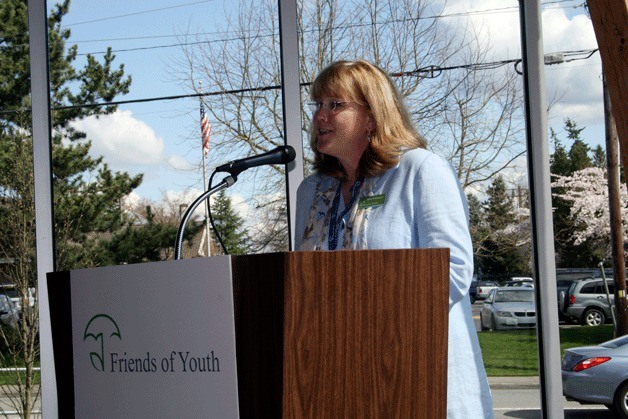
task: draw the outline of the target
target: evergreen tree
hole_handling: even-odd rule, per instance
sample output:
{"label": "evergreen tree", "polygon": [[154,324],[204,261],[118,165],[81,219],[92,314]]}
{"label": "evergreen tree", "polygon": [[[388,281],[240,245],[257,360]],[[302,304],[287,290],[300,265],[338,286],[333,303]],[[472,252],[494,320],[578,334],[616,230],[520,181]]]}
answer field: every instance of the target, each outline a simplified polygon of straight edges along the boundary
{"label": "evergreen tree", "polygon": [[[67,0],[50,12],[49,27],[51,106],[62,109],[51,112],[53,132],[52,156],[53,162],[54,225],[57,251],[57,269],[61,270],[102,264],[98,250],[100,242],[127,223],[120,205],[120,200],[140,184],[142,175],[132,177],[125,173],[113,173],[101,159],[89,157],[90,144],[85,134],[72,128],[70,121],[91,115],[110,113],[115,110],[115,106],[97,107],[81,107],[81,105],[101,101],[110,101],[118,95],[127,93],[131,82],[130,77],[125,77],[123,65],[113,68],[114,57],[109,49],[101,61],[88,54],[86,66],[78,70],[72,67],[77,55],[77,46],[66,48],[66,41],[70,35],[70,30],[61,28],[61,21],[70,8]],[[28,107],[30,100],[30,88],[26,2],[22,0],[1,0],[0,5],[0,17],[5,23],[0,40],[3,47],[0,51],[0,97],[6,110],[0,117],[0,163],[10,171],[24,170],[32,159],[32,143],[30,135],[16,135],[30,132],[31,122]],[[19,200],[33,194],[31,182],[22,182],[19,187],[10,177],[2,177],[0,184],[7,198]],[[14,228],[10,223],[2,223],[0,248],[10,254],[14,244],[7,232]],[[18,161],[14,156],[14,149],[23,149],[26,160]],[[33,209],[29,202],[23,201],[23,211],[32,214]],[[24,176],[31,176],[32,168],[23,171]],[[32,271],[29,282],[35,282]]]}
{"label": "evergreen tree", "polygon": [[[555,249],[557,266],[562,264],[563,256],[567,249],[567,245],[573,225],[569,220],[570,210],[570,203],[557,196],[565,191],[561,188],[552,188],[553,221],[555,241]],[[554,152],[550,157],[550,170],[552,177],[552,181],[556,180],[556,175],[561,176],[568,176],[572,173],[571,166],[571,162],[567,151],[561,142],[556,132],[551,128],[550,135],[554,143]]]}
{"label": "evergreen tree", "polygon": [[593,166],[592,160],[589,154],[591,150],[589,146],[581,139],[576,139],[570,149],[568,155],[570,162],[570,171],[569,175],[571,175],[575,172]]}
{"label": "evergreen tree", "polygon": [[577,123],[571,119],[567,117],[564,121],[564,126],[567,133],[567,138],[573,141],[576,141],[581,139],[580,135],[584,129],[587,127],[578,128]]}
{"label": "evergreen tree", "polygon": [[487,216],[486,220],[489,228],[492,230],[502,229],[513,222],[515,218],[513,205],[511,197],[508,195],[503,177],[500,174],[492,183],[487,190],[487,199],[483,204],[486,216]]}
{"label": "evergreen tree", "polygon": [[518,222],[513,203],[502,176],[497,176],[487,190],[487,198],[482,205],[483,223],[478,232],[481,239],[476,251],[477,259],[477,271],[484,277],[490,276],[497,280],[505,279],[513,275],[529,271],[529,258],[517,234],[513,233],[513,229]]}
{"label": "evergreen tree", "polygon": [[483,213],[482,204],[478,197],[472,194],[467,194],[467,199],[469,211],[469,223],[470,233],[473,245],[474,253],[474,266],[477,272],[480,268],[480,256],[483,242],[485,238],[486,228],[483,223]]}
{"label": "evergreen tree", "polygon": [[212,204],[212,216],[214,221],[214,225],[228,253],[232,255],[243,254],[247,252],[250,239],[247,231],[243,225],[243,220],[233,209],[231,200],[226,194],[224,190],[221,190]]}
{"label": "evergreen tree", "polygon": [[550,137],[554,144],[554,153],[550,157],[550,172],[553,174],[562,175],[566,175],[570,174],[571,166],[570,160],[566,150],[553,128],[550,128]]}
{"label": "evergreen tree", "polygon": [[482,205],[480,201],[476,195],[472,194],[467,194],[467,200],[469,211],[469,224],[471,229],[476,228],[481,226],[482,218]]}
{"label": "evergreen tree", "polygon": [[[178,229],[178,224],[163,222],[158,222],[151,206],[147,205],[145,211],[145,219],[135,223],[130,223],[122,230],[116,232],[110,240],[101,242],[101,260],[108,265],[128,263],[138,263],[171,259],[174,254],[174,245]],[[203,228],[204,223],[189,222],[186,229],[183,233],[183,238],[189,241]]]}
{"label": "evergreen tree", "polygon": [[[52,111],[52,151],[55,239],[57,251],[55,269],[60,270],[104,264],[100,251],[101,241],[106,240],[128,223],[120,205],[122,199],[141,183],[142,176],[130,176],[125,173],[113,173],[101,159],[89,157],[90,144],[85,134],[72,128],[69,122],[85,116],[112,113],[116,106],[85,107],[81,105],[111,101],[117,96],[128,92],[132,80],[124,72],[123,66],[113,67],[114,56],[109,49],[100,61],[89,54],[84,67],[77,69],[73,66],[77,55],[77,46],[66,48],[66,42],[70,35],[70,30],[61,28],[61,22],[69,8],[69,0],[54,6],[48,17],[49,37],[49,67]],[[29,288],[36,287],[33,181],[30,94],[29,44],[26,0],[0,0],[0,19],[3,23],[0,38],[0,147],[0,256],[6,263],[1,266],[4,281],[12,282],[25,300],[29,293]],[[9,352],[4,354],[6,363],[26,366],[26,374],[12,372],[11,382],[17,382],[19,398],[13,398],[22,417],[29,417],[34,399],[37,395],[34,368],[38,355],[38,309],[24,311],[15,338],[0,333]]]}
{"label": "evergreen tree", "polygon": [[593,151],[593,155],[592,162],[593,166],[602,169],[606,169],[607,167],[606,155],[605,151],[600,144]]}

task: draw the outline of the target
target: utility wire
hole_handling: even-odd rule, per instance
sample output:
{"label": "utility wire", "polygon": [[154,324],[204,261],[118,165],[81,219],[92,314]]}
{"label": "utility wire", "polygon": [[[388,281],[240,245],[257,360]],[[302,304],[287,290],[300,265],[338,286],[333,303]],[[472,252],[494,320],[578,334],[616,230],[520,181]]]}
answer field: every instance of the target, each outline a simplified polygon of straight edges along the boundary
{"label": "utility wire", "polygon": [[[212,2],[214,0],[203,0],[205,1],[200,1],[167,7],[142,11],[126,14],[101,18],[87,21],[84,21],[62,25],[62,27],[68,27],[103,21],[112,20],[126,17],[146,14],[177,8],[185,7],[193,5]],[[506,10],[511,10],[513,9],[518,10],[518,6],[508,6],[508,7],[488,9],[475,11],[453,13],[445,15],[435,15],[428,18],[435,18],[459,16],[478,14],[489,13],[494,11],[499,12]],[[551,4],[556,4],[577,1],[575,0],[556,0],[552,1],[541,2],[541,6]]]}
{"label": "utility wire", "polygon": [[[509,13],[517,11],[519,6],[512,6],[508,7],[445,14],[403,18],[386,20],[379,22],[375,22],[379,26],[397,23],[417,22],[415,21],[434,19],[432,20],[455,17],[467,16],[490,13]],[[113,53],[169,48],[212,43],[237,41],[246,40],[247,38],[243,36],[237,36],[227,38],[201,41],[183,42],[172,44],[160,45],[112,50]],[[366,22],[368,23],[358,23],[335,27],[331,30],[340,30],[372,26],[374,22]],[[89,53],[80,53],[76,56],[81,56],[101,54],[105,54],[107,51],[100,51]],[[256,39],[275,37],[277,34],[267,34],[265,35],[255,35]],[[548,4],[560,3],[574,0],[558,0],[543,4]],[[312,29],[303,31],[305,33],[314,33],[321,29]],[[216,33],[228,34],[229,32],[224,31]],[[575,7],[586,5],[583,3]],[[200,34],[192,34],[196,36]]]}
{"label": "utility wire", "polygon": [[[519,6],[510,6],[506,7],[444,14],[386,20],[381,22],[375,22],[379,25],[385,25],[394,23],[415,22],[421,20],[436,19],[494,13],[508,13],[517,11]],[[246,39],[246,37],[238,36],[206,41],[200,41],[181,43],[150,46],[111,50],[113,53],[128,52],[157,49],[161,49],[209,43],[237,41]],[[208,2],[213,0],[203,1],[151,10],[81,22],[61,26],[66,27],[129,16],[137,15]],[[149,36],[101,39],[69,42],[72,43],[99,42],[110,42],[160,38],[176,36],[178,35],[158,35],[154,36]],[[371,26],[373,22],[367,23],[359,23],[338,27],[334,27],[333,30],[355,28]],[[229,34],[228,30],[218,32],[200,33],[190,34],[194,36],[203,35],[212,35]],[[98,51],[96,52],[80,53],[76,56],[84,56],[91,55],[104,54],[108,51]],[[575,0],[556,0],[543,3],[541,5],[562,3],[571,2]],[[273,37],[277,35],[268,33],[267,35],[257,35],[256,38]],[[577,5],[569,6],[575,8],[585,6],[587,3],[581,3]],[[317,29],[314,29],[303,32],[310,33],[314,33]],[[13,47],[25,47],[25,44],[13,45]]]}
{"label": "utility wire", "polygon": [[137,12],[121,15],[107,17],[91,20],[73,23],[61,26],[64,27],[68,27],[75,26],[97,22],[117,19],[131,16],[135,16],[167,10],[189,6],[204,3],[208,3],[214,0],[204,0],[195,2],[183,4],[161,8],[148,10]]}
{"label": "utility wire", "polygon": [[[169,34],[165,35],[153,35],[129,37],[107,38],[79,40],[72,40],[72,44],[107,42],[117,42],[139,40],[149,39],[170,38],[180,36],[178,35]],[[227,35],[232,31],[215,31],[213,32],[199,32],[188,34],[191,36],[206,36]],[[559,0],[557,1],[542,3],[545,4],[559,3],[572,2],[575,0]],[[573,7],[572,8],[584,7],[586,3],[579,3],[581,4],[570,6],[564,6],[559,8]],[[402,20],[393,20],[389,21],[380,22],[380,24],[393,23],[398,23]],[[237,38],[228,38],[227,41]],[[489,11],[493,9],[486,9]],[[241,37],[236,39],[242,39]]]}
{"label": "utility wire", "polygon": [[[266,86],[209,92],[147,98],[96,103],[77,105],[71,105],[51,107],[51,110],[64,110],[80,108],[92,108],[159,101],[163,101],[212,96],[247,93],[274,90],[278,90],[282,87],[279,85]],[[449,71],[461,69],[474,70],[486,70],[495,69],[509,64],[513,64],[517,65],[522,59],[511,59],[485,63],[477,63],[443,67],[433,65],[409,71],[388,73],[392,77],[410,77],[421,76],[425,78],[435,78],[441,75],[443,71]],[[564,63],[579,60],[584,60],[589,58],[599,50],[597,49],[569,51],[547,54],[545,56],[563,56],[562,62],[547,62],[546,65]],[[29,112],[30,108],[23,108],[16,110],[0,110],[0,115],[20,112]],[[306,87],[310,85],[310,82],[302,82],[299,87]],[[566,57],[576,57],[574,58],[564,58]]]}

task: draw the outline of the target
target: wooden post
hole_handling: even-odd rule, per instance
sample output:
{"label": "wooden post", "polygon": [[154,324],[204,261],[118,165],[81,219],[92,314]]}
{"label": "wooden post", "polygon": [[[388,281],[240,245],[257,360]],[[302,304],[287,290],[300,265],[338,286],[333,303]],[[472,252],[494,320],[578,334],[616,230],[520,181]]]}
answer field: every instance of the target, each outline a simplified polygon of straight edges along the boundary
{"label": "wooden post", "polygon": [[607,168],[608,178],[610,233],[613,264],[614,278],[616,320],[615,331],[617,336],[628,335],[628,301],[626,297],[626,287],[625,266],[620,197],[620,175],[618,153],[618,144],[617,133],[612,115],[612,108],[606,83],[604,80],[604,105],[606,140]]}
{"label": "wooden post", "polygon": [[626,83],[628,79],[628,42],[626,36],[628,17],[628,0],[588,0],[587,3],[597,40],[602,62],[604,75],[607,81],[614,117],[621,146],[621,161],[624,167],[628,169],[628,91]]}

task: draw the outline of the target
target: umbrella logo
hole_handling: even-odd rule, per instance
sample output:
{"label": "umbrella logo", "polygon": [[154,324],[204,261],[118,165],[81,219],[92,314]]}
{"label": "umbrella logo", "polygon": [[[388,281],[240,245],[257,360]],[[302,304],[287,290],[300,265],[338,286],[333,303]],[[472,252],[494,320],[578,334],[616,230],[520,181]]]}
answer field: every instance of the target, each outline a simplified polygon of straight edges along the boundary
{"label": "umbrella logo", "polygon": [[116,337],[121,340],[121,335],[120,330],[115,320],[110,316],[106,314],[97,314],[90,319],[85,329],[83,339],[85,341],[90,338],[95,340],[98,343],[100,343],[100,352],[90,352],[90,359],[93,366],[97,371],[105,371],[104,358],[104,344],[105,338],[111,339],[111,338]]}

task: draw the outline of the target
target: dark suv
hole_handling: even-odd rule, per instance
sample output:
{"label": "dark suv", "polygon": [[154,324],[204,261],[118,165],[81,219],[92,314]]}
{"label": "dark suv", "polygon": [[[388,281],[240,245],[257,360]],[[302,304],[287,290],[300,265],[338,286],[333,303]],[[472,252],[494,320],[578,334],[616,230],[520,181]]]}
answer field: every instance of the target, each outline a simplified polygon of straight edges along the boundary
{"label": "dark suv", "polygon": [[597,326],[605,323],[608,319],[612,318],[611,308],[614,302],[614,285],[613,280],[607,278],[606,282],[608,287],[608,298],[603,282],[603,278],[593,278],[573,282],[565,294],[565,296],[559,300],[559,305],[563,314],[577,321],[582,325]]}

